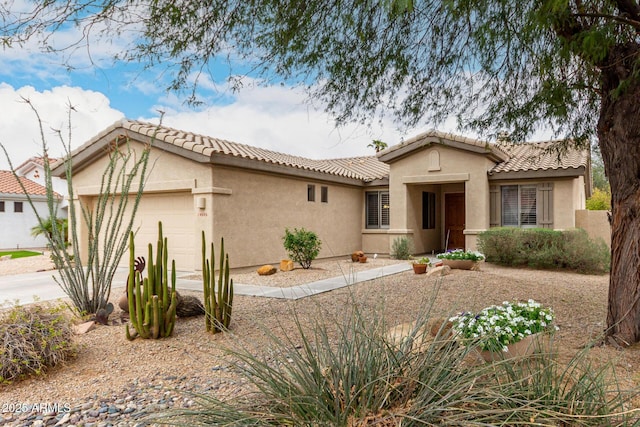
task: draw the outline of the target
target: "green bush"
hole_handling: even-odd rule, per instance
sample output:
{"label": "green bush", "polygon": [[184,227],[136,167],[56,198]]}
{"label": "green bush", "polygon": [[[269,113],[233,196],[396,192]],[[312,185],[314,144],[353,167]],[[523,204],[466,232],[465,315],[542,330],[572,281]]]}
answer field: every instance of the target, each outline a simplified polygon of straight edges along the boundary
{"label": "green bush", "polygon": [[597,188],[593,192],[591,197],[586,200],[586,209],[591,210],[611,210],[611,193],[606,191],[601,190]]}
{"label": "green bush", "polygon": [[391,257],[395,259],[402,260],[406,260],[410,259],[413,251],[412,244],[411,240],[405,236],[400,236],[393,240],[391,251]]}
{"label": "green bush", "polygon": [[270,340],[269,350],[262,354],[244,346],[231,352],[240,361],[236,364],[256,392],[224,401],[212,395],[189,395],[197,405],[189,409],[175,409],[146,421],[161,420],[172,425],[281,426],[529,426],[533,425],[546,426],[614,426],[631,425],[634,414],[625,407],[638,397],[639,390],[622,393],[609,366],[597,370],[585,363],[587,353],[572,359],[567,366],[553,357],[553,352],[489,363],[471,363],[475,347],[462,345],[441,326],[436,337],[424,338],[434,324],[427,314],[420,318],[404,340],[389,335],[387,323],[376,307],[366,314],[354,303],[346,306],[344,319],[326,318],[320,313],[312,319],[310,328],[305,327],[307,319],[297,319],[297,329],[267,333]]}
{"label": "green bush", "polygon": [[321,242],[316,234],[303,228],[299,229],[295,228],[292,233],[287,227],[285,230],[284,243],[284,247],[292,260],[299,263],[304,269],[309,269],[313,260],[317,257],[321,248]]}
{"label": "green bush", "polygon": [[485,256],[487,261],[502,265],[515,266],[527,266],[540,269],[569,269],[584,273],[604,273],[610,270],[610,251],[602,240],[591,240],[585,230],[579,229],[563,231],[544,229],[495,228],[481,233],[478,240],[478,248]]}
{"label": "green bush", "polygon": [[0,320],[0,383],[9,382],[31,375],[39,375],[47,369],[65,360],[73,354],[74,350],[71,340],[72,334],[70,321],[63,313],[64,307],[45,308],[35,305],[30,307],[19,306],[12,309],[3,315]]}

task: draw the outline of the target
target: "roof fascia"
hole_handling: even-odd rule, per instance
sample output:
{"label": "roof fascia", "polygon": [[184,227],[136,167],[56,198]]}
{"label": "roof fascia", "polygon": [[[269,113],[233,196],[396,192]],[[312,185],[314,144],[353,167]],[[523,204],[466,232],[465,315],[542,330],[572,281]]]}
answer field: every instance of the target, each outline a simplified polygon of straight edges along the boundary
{"label": "roof fascia", "polygon": [[505,180],[522,179],[558,178],[575,177],[584,176],[586,171],[585,166],[581,166],[576,168],[545,170],[515,171],[501,172],[489,173],[488,178],[491,181]]}
{"label": "roof fascia", "polygon": [[428,147],[434,144],[437,144],[478,154],[485,155],[491,160],[497,163],[508,160],[508,156],[491,149],[487,146],[483,147],[432,135],[429,135],[408,143],[404,146],[391,150],[386,153],[383,150],[378,156],[379,160],[386,163],[391,163],[401,159],[410,155],[414,152]]}

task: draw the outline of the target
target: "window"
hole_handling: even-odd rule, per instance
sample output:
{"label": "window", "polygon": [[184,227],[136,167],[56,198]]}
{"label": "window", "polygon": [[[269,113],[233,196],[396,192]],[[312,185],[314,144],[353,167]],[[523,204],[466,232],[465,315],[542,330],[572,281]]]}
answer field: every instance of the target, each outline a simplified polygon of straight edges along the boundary
{"label": "window", "polygon": [[308,185],[307,188],[307,200],[310,202],[315,202],[315,185]]}
{"label": "window", "polygon": [[527,227],[535,227],[537,224],[537,187],[534,185],[510,185],[501,187],[501,199],[502,209],[501,224],[504,226]]}
{"label": "window", "polygon": [[377,191],[375,192],[366,192],[366,228],[389,228],[389,213],[390,209],[389,196],[389,191]]}
{"label": "window", "polygon": [[435,229],[436,199],[436,194],[432,192],[422,192],[422,229]]}
{"label": "window", "polygon": [[0,212],[5,212],[5,203],[4,201],[0,201]]}
{"label": "window", "polygon": [[328,187],[326,186],[321,186],[321,202],[324,203],[328,203]]}
{"label": "window", "polygon": [[14,202],[14,212],[18,213],[22,213],[23,211],[23,202]]}

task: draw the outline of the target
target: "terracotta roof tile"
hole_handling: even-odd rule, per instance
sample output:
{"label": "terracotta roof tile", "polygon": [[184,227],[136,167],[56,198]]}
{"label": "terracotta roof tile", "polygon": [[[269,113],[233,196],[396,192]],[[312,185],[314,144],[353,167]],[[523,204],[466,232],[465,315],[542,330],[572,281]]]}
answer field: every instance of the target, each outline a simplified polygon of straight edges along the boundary
{"label": "terracotta roof tile", "polygon": [[489,172],[490,175],[502,172],[541,171],[549,170],[570,169],[576,169],[587,166],[588,158],[588,151],[569,147],[560,157],[557,150],[552,147],[560,142],[554,141],[549,142],[538,142],[515,144],[501,144],[502,150],[509,154],[509,160],[498,164]]}
{"label": "terracotta roof tile", "polygon": [[[16,194],[23,195],[24,193],[18,181],[11,171],[0,170],[0,194]],[[28,194],[42,196],[46,195],[46,188],[39,184],[24,177],[20,177],[20,179],[23,183]],[[58,193],[53,193],[58,196]]]}
{"label": "terracotta roof tile", "polygon": [[332,175],[366,181],[370,181],[387,177],[389,172],[389,166],[377,160],[375,156],[340,159],[331,159],[317,160],[281,153],[274,151],[220,139],[178,130],[167,127],[137,121],[123,120],[120,125],[126,129],[149,136],[154,136],[158,140],[193,152],[207,154],[221,154],[306,170],[326,173]]}

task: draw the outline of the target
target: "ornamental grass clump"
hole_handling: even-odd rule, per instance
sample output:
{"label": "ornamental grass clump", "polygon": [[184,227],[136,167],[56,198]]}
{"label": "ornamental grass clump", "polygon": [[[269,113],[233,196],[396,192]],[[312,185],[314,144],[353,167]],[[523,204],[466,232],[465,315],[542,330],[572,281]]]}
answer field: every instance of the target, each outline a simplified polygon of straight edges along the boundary
{"label": "ornamental grass clump", "polygon": [[328,317],[320,307],[317,314],[300,318],[294,312],[290,314],[296,321],[296,327],[276,330],[264,329],[269,344],[264,348],[241,342],[229,352],[246,385],[246,394],[222,397],[214,391],[188,396],[195,402],[191,408],[153,414],[145,422],[185,426],[206,425],[229,426],[339,426],[343,427],[392,426],[631,426],[638,414],[626,409],[638,396],[638,391],[623,392],[619,384],[611,383],[617,377],[608,369],[595,368],[584,363],[586,352],[573,359],[566,365],[554,358],[552,352],[533,357],[487,363],[474,363],[475,349],[461,344],[444,326],[434,334],[428,311],[420,314],[404,339],[390,335],[390,319],[397,324],[398,318],[385,319],[381,306],[363,307],[351,301],[345,305],[344,315]]}
{"label": "ornamental grass clump", "polygon": [[530,300],[526,302],[504,302],[500,305],[495,305],[485,308],[477,314],[466,312],[449,319],[453,325],[453,329],[465,343],[479,346],[483,350],[508,352],[508,345],[521,341],[527,336],[542,332],[550,332],[556,330],[553,325],[554,314],[551,308],[544,308],[537,302]]}
{"label": "ornamental grass clump", "polygon": [[457,249],[452,251],[448,251],[437,255],[437,259],[458,260],[468,260],[476,262],[484,260],[484,255],[478,252],[470,251],[466,251],[461,249]]}

